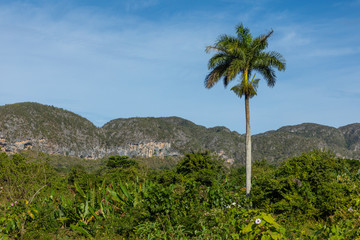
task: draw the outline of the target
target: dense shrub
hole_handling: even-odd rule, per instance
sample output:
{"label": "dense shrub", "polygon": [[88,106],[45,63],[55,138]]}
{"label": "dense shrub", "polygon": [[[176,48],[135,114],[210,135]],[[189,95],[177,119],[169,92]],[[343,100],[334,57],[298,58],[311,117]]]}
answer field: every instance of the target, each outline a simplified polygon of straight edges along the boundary
{"label": "dense shrub", "polygon": [[225,173],[223,164],[220,160],[213,156],[208,152],[203,152],[201,153],[194,153],[186,154],[184,158],[177,164],[176,168],[176,172],[184,176],[189,179],[194,179],[194,180],[203,184],[207,186],[210,186],[218,182],[224,177]]}
{"label": "dense shrub", "polygon": [[137,162],[134,160],[129,159],[129,157],[127,156],[121,156],[117,155],[115,156],[110,156],[107,161],[106,163],[106,167],[111,168],[128,168],[132,166],[137,165]]}
{"label": "dense shrub", "polygon": [[253,188],[251,197],[247,198],[245,192],[245,170],[243,166],[234,167],[228,172],[216,157],[208,153],[189,153],[175,167],[166,169],[149,169],[137,161],[126,157],[114,156],[103,162],[103,167],[95,173],[82,166],[73,164],[71,170],[66,174],[54,170],[43,157],[31,158],[21,155],[8,156],[0,153],[0,239],[167,239],[359,239],[360,181],[359,162],[349,160],[337,159],[327,152],[313,151],[287,160],[277,168],[264,160],[253,163]]}
{"label": "dense shrub", "polygon": [[332,155],[326,152],[317,151],[313,151],[309,153],[305,153],[298,157],[294,157],[286,161],[274,171],[260,177],[256,181],[253,189],[254,203],[256,207],[267,208],[273,210],[276,214],[285,213],[294,216],[301,216],[304,218],[324,218],[333,214],[337,210],[339,206],[343,206],[351,197],[352,191],[349,186],[338,181],[338,176],[343,168],[342,164]]}

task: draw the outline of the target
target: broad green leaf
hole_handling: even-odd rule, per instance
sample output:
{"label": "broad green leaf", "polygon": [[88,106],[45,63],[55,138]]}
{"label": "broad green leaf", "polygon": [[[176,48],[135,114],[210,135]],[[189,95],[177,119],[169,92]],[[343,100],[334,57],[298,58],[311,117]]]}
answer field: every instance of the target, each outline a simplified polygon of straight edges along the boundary
{"label": "broad green leaf", "polygon": [[75,182],[74,184],[76,189],[80,194],[83,198],[86,198],[86,195],[79,185]]}
{"label": "broad green leaf", "polygon": [[242,231],[243,234],[245,234],[251,231],[252,229],[252,227],[254,223],[251,223],[245,227]]}
{"label": "broad green leaf", "polygon": [[271,224],[273,224],[275,223],[275,220],[270,216],[266,214],[263,214],[262,218],[264,218],[262,219]]}
{"label": "broad green leaf", "polygon": [[273,232],[270,231],[269,233],[272,238],[272,239],[276,240],[281,239],[281,235],[279,233]]}
{"label": "broad green leaf", "polygon": [[277,229],[279,229],[281,226],[277,223],[275,222],[274,218],[269,215],[265,214],[262,216],[263,220],[264,220],[269,223]]}
{"label": "broad green leaf", "polygon": [[133,197],[131,195],[128,191],[126,187],[121,183],[120,182],[120,187],[124,195],[126,196],[128,200],[132,202],[133,201]]}
{"label": "broad green leaf", "polygon": [[113,190],[109,188],[107,188],[107,191],[110,193],[113,200],[119,202],[125,202],[124,199],[121,198],[118,193],[117,193]]}
{"label": "broad green leaf", "polygon": [[65,217],[61,217],[61,218],[56,219],[59,221],[66,221],[70,218]]}
{"label": "broad green leaf", "polygon": [[89,205],[87,199],[86,202],[84,212],[84,219],[89,213]]}
{"label": "broad green leaf", "polygon": [[71,224],[70,226],[72,230],[77,231],[87,236],[87,237],[92,238],[91,234],[86,230],[83,228],[79,226]]}
{"label": "broad green leaf", "polygon": [[95,188],[92,188],[90,191],[90,198],[91,204],[90,204],[93,209],[95,207],[96,195]]}
{"label": "broad green leaf", "polygon": [[0,240],[5,240],[9,239],[8,235],[4,234],[1,234],[0,236]]}
{"label": "broad green leaf", "polygon": [[100,202],[100,207],[102,214],[103,212],[103,216],[106,220],[106,215],[104,211],[103,202]]}

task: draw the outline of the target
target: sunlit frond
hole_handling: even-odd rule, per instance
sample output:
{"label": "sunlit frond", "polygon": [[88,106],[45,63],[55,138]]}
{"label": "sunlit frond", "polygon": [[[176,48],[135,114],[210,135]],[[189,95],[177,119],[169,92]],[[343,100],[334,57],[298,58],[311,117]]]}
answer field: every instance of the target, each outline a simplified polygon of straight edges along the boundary
{"label": "sunlit frond", "polygon": [[278,70],[281,71],[285,70],[286,66],[286,62],[282,55],[280,53],[273,51],[272,51],[268,53],[270,60],[270,65],[276,67],[277,67]]}
{"label": "sunlit frond", "polygon": [[243,45],[248,45],[252,40],[252,36],[251,36],[249,28],[244,27],[243,24],[239,24],[241,25],[237,25],[236,28],[237,37]]}
{"label": "sunlit frond", "polygon": [[238,84],[232,87],[231,90],[232,91],[239,97],[241,98],[243,96],[248,96],[251,98],[257,95],[257,90],[260,79],[255,79],[255,75],[254,75],[251,81],[247,84],[243,81],[242,81]]}
{"label": "sunlit frond", "polygon": [[227,72],[227,77],[230,81],[235,78],[244,67],[244,62],[240,60],[242,59],[234,58],[236,59],[233,59],[228,67]]}

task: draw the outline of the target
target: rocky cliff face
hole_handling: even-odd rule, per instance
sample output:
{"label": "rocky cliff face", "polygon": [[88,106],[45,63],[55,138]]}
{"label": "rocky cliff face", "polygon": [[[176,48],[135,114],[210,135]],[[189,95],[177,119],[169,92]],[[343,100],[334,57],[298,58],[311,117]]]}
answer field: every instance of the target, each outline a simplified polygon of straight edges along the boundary
{"label": "rocky cliff face", "polygon": [[181,155],[172,149],[170,143],[164,142],[129,143],[124,145],[111,148],[103,147],[97,147],[86,150],[73,150],[71,147],[50,143],[44,138],[38,139],[28,139],[21,141],[9,142],[3,136],[0,140],[0,151],[11,153],[18,153],[24,150],[35,150],[43,152],[50,154],[60,154],[65,155],[76,156],[82,158],[94,159],[101,158],[112,155],[124,155],[132,157],[149,157],[158,156],[156,157],[174,156]]}
{"label": "rocky cliff face", "polygon": [[[46,153],[68,155],[94,159],[114,155],[120,155],[148,157],[156,156],[160,157],[181,155],[189,151],[209,150],[217,153],[230,163],[235,162],[245,162],[245,136],[224,127],[207,128],[195,124],[187,120],[176,117],[156,118],[140,118],[118,119],[112,120],[99,129],[86,119],[69,111],[36,103],[19,103],[10,105],[0,106],[0,150],[10,153],[14,153],[26,149],[38,150]],[[274,163],[315,148],[334,152],[337,156],[349,158],[360,159],[360,123],[337,128],[309,123],[297,125],[283,127],[276,131],[271,131],[253,136],[253,160],[257,161],[266,158]]]}
{"label": "rocky cliff face", "polygon": [[354,123],[356,124],[352,124],[342,127],[339,128],[339,129],[344,136],[346,140],[346,144],[347,148],[355,152],[356,152],[360,151],[360,123]]}
{"label": "rocky cliff face", "polygon": [[0,107],[0,150],[10,153],[15,153],[22,150],[31,149],[37,150],[51,154],[59,154],[75,156],[83,158],[101,158],[106,156],[120,154],[118,155],[139,156],[146,157],[157,156],[161,157],[180,154],[171,148],[171,143],[164,141],[154,141],[149,138],[147,139],[136,138],[131,141],[124,140],[120,141],[109,140],[111,137],[105,129],[94,126],[91,122],[84,118],[71,112],[61,109],[36,103],[17,103],[19,104],[6,105]]}

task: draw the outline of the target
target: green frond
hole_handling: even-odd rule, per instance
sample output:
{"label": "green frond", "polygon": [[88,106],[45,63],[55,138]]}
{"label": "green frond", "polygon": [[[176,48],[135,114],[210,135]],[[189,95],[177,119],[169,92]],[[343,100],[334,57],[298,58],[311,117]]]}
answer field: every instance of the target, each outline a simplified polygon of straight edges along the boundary
{"label": "green frond", "polygon": [[231,36],[229,36],[225,34],[226,35],[220,35],[216,42],[215,46],[220,47],[227,47],[227,46],[232,44],[240,42],[239,41],[239,39],[235,37]]}
{"label": "green frond", "polygon": [[225,88],[226,88],[231,80],[226,76],[224,76],[223,79],[223,84]]}
{"label": "green frond", "polygon": [[210,53],[211,51],[222,52],[226,52],[226,49],[217,47],[215,46],[207,46],[205,50],[206,53]]}
{"label": "green frond", "polygon": [[252,85],[252,86],[256,93],[257,91],[257,90],[260,79],[255,79],[256,74],[254,74],[254,75],[251,81],[250,80],[250,85]]}
{"label": "green frond", "polygon": [[215,46],[219,49],[221,49],[225,52],[230,55],[236,55],[237,52],[242,48],[241,45],[242,44],[240,40],[239,42],[239,39],[232,37],[226,36],[222,36],[216,44]]}
{"label": "green frond", "polygon": [[265,67],[257,69],[256,69],[264,78],[266,80],[267,84],[269,87],[273,87],[275,85],[276,81],[276,75],[274,70],[270,67]]}
{"label": "green frond", "polygon": [[230,90],[234,92],[237,96],[241,98],[244,94],[244,92],[243,92],[241,84],[240,84],[233,86]]}
{"label": "green frond", "polygon": [[226,65],[220,65],[216,67],[206,76],[205,81],[204,83],[206,88],[211,88],[216,83],[225,75],[226,75],[227,67]]}
{"label": "green frond", "polygon": [[234,58],[236,59],[233,59],[228,67],[227,72],[227,77],[230,81],[236,77],[243,68],[244,66],[243,61],[241,61],[241,59]]}
{"label": "green frond", "polygon": [[221,52],[218,53],[217,53],[212,57],[211,57],[208,63],[208,70],[213,69],[217,66],[226,64],[229,60],[228,57],[229,59],[228,55]]}
{"label": "green frond", "polygon": [[252,39],[249,28],[244,27],[243,24],[239,24],[241,25],[237,25],[236,28],[237,37],[240,41],[246,45],[247,44],[251,43]]}
{"label": "green frond", "polygon": [[261,52],[256,59],[253,64],[254,69],[255,68],[266,67],[266,66],[271,67],[276,67],[279,71],[284,70],[285,70],[286,65],[285,60],[280,53],[273,51],[271,52]]}
{"label": "green frond", "polygon": [[255,73],[251,81],[247,84],[243,81],[231,88],[231,92],[232,90],[237,96],[241,98],[243,96],[248,96],[251,98],[257,95],[257,90],[260,79],[255,79],[255,75],[256,75]]}
{"label": "green frond", "polygon": [[270,61],[270,65],[276,67],[280,71],[284,71],[286,67],[286,62],[282,55],[279,53],[274,51],[270,51],[272,52],[269,52]]}
{"label": "green frond", "polygon": [[261,52],[252,65],[253,69],[257,71],[263,75],[269,87],[273,87],[275,85],[276,79],[276,75],[274,70],[273,67],[275,67],[280,71],[285,70],[286,65],[285,60],[280,53],[273,51],[269,52]]}

